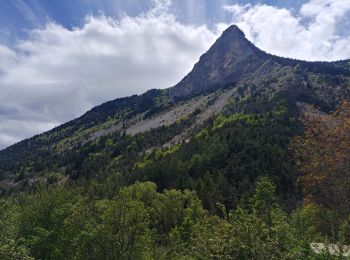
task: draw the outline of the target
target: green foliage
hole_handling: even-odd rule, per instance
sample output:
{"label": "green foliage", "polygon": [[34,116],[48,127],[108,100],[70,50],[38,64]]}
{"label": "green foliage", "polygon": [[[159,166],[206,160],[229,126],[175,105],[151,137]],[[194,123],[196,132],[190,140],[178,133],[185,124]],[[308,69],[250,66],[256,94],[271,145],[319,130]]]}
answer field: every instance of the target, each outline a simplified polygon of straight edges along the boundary
{"label": "green foliage", "polygon": [[239,113],[228,116],[219,116],[215,119],[212,130],[216,130],[221,128],[226,124],[233,124],[242,121],[249,126],[257,126],[264,123],[264,121],[265,121],[263,117],[257,118],[255,117],[254,119],[254,115]]}
{"label": "green foliage", "polygon": [[207,128],[202,128],[196,136],[187,143],[166,150],[157,149],[143,157],[136,165],[133,172],[127,172],[132,179],[142,181],[149,180],[155,182],[161,189],[168,188],[188,189],[195,190],[203,202],[204,207],[211,212],[219,213],[216,206],[218,202],[223,204],[229,209],[233,209],[241,198],[249,196],[253,190],[256,179],[261,175],[270,176],[276,183],[277,194],[291,206],[295,203],[298,195],[295,187],[296,169],[291,158],[288,146],[290,140],[298,130],[298,125],[294,122],[290,122],[288,117],[283,116],[277,117],[272,113],[264,114],[234,114],[230,116],[217,116],[214,121],[208,122]]}
{"label": "green foliage", "polygon": [[[301,208],[289,215],[283,211],[277,203],[274,203],[274,186],[268,178],[262,178],[257,182],[255,193],[251,198],[250,203],[230,212],[227,218],[221,218],[217,216],[208,216],[203,218],[198,222],[184,221],[182,225],[172,231],[172,237],[173,243],[171,252],[179,258],[202,259],[328,259],[333,257],[326,250],[324,254],[318,255],[311,249],[310,243],[318,239],[310,231],[312,228],[312,222],[307,208]],[[263,206],[268,206],[262,211]]]}
{"label": "green foliage", "polygon": [[26,247],[23,242],[18,237],[20,236],[19,225],[20,221],[18,204],[17,206],[14,201],[10,199],[6,200],[4,199],[0,199],[0,259],[9,260],[15,259],[28,260],[33,259],[30,255]]}
{"label": "green foliage", "polygon": [[238,208],[228,211],[221,205],[222,216],[208,214],[203,208],[200,200],[194,192],[188,190],[180,191],[175,189],[158,192],[155,184],[151,182],[139,182],[116,190],[112,198],[105,197],[103,190],[103,185],[95,181],[88,183],[82,188],[63,186],[43,188],[31,193],[18,194],[14,199],[0,199],[0,259],[213,259],[329,259],[333,256],[326,250],[321,254],[316,254],[310,247],[312,242],[346,244],[349,236],[349,226],[348,221],[333,224],[333,230],[337,230],[339,237],[333,236],[323,227],[335,220],[331,213],[325,214],[325,210],[315,205],[307,205],[288,213],[283,210],[277,202],[274,185],[268,177],[260,177],[255,185],[255,190],[250,199],[241,202]]}
{"label": "green foliage", "polygon": [[101,213],[101,222],[97,227],[97,237],[98,243],[94,243],[94,254],[97,259],[140,259],[144,257],[147,257],[150,252],[151,240],[151,236],[149,228],[149,216],[142,202],[133,200],[129,200],[119,195],[117,198],[111,201],[100,201],[98,204],[98,209]]}
{"label": "green foliage", "polygon": [[264,222],[270,226],[272,225],[272,218],[271,214],[274,207],[275,200],[276,200],[275,196],[276,188],[274,184],[266,177],[261,177],[258,181],[255,190],[255,192],[251,200],[252,206],[253,212],[254,210],[255,215],[259,216],[259,218],[264,220]]}

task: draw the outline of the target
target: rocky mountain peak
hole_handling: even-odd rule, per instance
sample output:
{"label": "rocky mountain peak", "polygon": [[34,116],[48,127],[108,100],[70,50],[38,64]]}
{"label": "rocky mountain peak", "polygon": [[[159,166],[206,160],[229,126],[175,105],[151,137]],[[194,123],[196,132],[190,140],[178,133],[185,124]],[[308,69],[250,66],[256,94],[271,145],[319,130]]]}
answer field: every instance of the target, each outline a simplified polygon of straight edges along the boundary
{"label": "rocky mountain peak", "polygon": [[229,26],[222,34],[222,37],[233,37],[238,38],[240,37],[245,38],[245,34],[244,33],[239,27],[235,25],[233,25]]}
{"label": "rocky mountain peak", "polygon": [[173,98],[178,99],[186,98],[207,91],[209,91],[216,88],[234,84],[239,81],[242,76],[249,72],[253,71],[265,61],[263,55],[258,55],[262,52],[246,39],[244,34],[236,25],[232,25],[225,30],[208,51],[201,56],[199,61],[195,65],[193,69],[185,78],[172,88],[170,92]]}

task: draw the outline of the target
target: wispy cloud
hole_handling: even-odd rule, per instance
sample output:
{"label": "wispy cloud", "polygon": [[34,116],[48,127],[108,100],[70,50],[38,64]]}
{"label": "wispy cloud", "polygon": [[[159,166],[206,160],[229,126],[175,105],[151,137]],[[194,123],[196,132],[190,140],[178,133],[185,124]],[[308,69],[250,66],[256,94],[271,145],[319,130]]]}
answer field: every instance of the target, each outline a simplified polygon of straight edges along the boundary
{"label": "wispy cloud", "polygon": [[38,0],[33,0],[28,3],[27,1],[23,0],[11,0],[11,4],[16,7],[19,12],[20,12],[27,22],[29,22],[35,25],[40,25],[42,19],[46,19],[45,12],[37,1]]}

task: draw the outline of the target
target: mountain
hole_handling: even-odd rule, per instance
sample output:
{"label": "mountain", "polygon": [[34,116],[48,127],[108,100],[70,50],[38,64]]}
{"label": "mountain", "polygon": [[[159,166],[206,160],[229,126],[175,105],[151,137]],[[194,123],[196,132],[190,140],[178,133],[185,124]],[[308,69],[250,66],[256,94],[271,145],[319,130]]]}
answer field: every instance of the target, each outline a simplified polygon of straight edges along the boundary
{"label": "mountain", "polygon": [[265,74],[277,70],[280,66],[287,67],[295,67],[299,66],[307,71],[312,72],[343,76],[350,76],[349,69],[349,60],[338,62],[307,62],[283,58],[267,54],[256,47],[246,39],[244,34],[237,26],[233,25],[224,31],[222,35],[206,53],[201,56],[199,61],[188,75],[170,90],[172,97],[176,99],[189,97],[207,91],[211,91],[226,86],[230,86],[241,82],[250,77],[261,78]]}
{"label": "mountain", "polygon": [[262,52],[249,42],[244,36],[243,32],[236,26],[231,26],[221,36],[208,51],[208,52],[201,56],[199,61],[188,75],[175,86],[171,90],[171,95],[175,98],[183,98],[201,93],[204,91],[208,91],[225,86],[229,86],[238,82],[247,75],[252,73],[265,63],[267,60],[262,54]]}
{"label": "mountain", "polygon": [[349,256],[350,232],[350,189],[350,101],[350,61],[324,62],[309,62],[278,57],[264,52],[248,41],[238,27],[230,26],[206,53],[202,55],[190,73],[176,85],[164,90],[152,89],[141,95],[115,99],[95,107],[80,117],[44,133],[25,140],[0,151],[0,259],[344,259]]}
{"label": "mountain", "polygon": [[300,193],[296,185],[297,168],[288,147],[291,140],[302,132],[302,125],[298,119],[306,104],[313,105],[323,112],[334,110],[340,102],[350,96],[350,61],[324,62],[308,62],[274,56],[259,49],[246,39],[243,33],[236,25],[228,27],[207,52],[202,55],[189,74],[176,85],[164,90],[152,89],[143,94],[113,100],[93,108],[82,116],[44,133],[25,140],[0,151],[0,192],[4,194],[32,188],[42,182],[53,184],[94,179],[110,185],[121,186],[140,181],[150,180],[155,182],[160,190],[166,188],[192,189],[197,191],[206,208],[215,212],[217,201],[231,209],[251,191],[258,176],[269,175],[276,183],[278,193],[283,201],[289,202],[290,207],[300,200]]}

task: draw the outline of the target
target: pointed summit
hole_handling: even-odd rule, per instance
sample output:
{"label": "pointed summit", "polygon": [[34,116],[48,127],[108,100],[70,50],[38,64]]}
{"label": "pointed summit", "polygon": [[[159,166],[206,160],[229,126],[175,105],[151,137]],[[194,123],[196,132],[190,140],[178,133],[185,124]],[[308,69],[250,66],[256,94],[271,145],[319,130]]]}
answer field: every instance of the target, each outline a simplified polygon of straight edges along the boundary
{"label": "pointed summit", "polygon": [[245,35],[243,31],[239,29],[239,27],[235,25],[232,25],[228,27],[222,34],[222,36],[231,37],[241,37],[245,38]]}
{"label": "pointed summit", "polygon": [[244,34],[236,25],[232,25],[227,28],[206,53],[201,56],[199,61],[195,65],[192,71],[187,76],[171,89],[171,93],[174,99],[184,98],[217,88],[237,83],[244,74],[249,71],[250,72],[260,66],[264,61],[264,56],[259,54],[263,53],[246,39]]}

